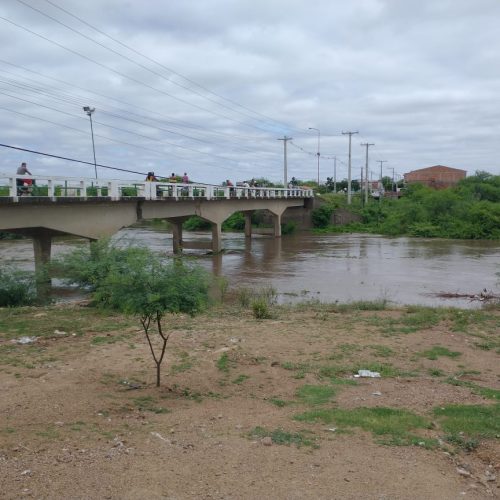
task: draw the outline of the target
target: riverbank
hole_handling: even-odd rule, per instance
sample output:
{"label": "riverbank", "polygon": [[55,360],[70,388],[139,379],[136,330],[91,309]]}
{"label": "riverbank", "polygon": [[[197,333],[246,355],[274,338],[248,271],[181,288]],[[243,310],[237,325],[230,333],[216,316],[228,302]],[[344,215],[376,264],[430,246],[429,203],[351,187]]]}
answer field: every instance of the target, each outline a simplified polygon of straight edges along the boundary
{"label": "riverbank", "polygon": [[[272,320],[259,320],[237,303],[221,306],[195,318],[177,316],[167,320],[171,332],[160,390],[154,387],[154,366],[138,322],[133,318],[98,311],[83,304],[40,308],[0,309],[1,461],[0,489],[4,498],[303,498],[427,498],[431,499],[482,498],[498,495],[500,456],[499,310],[472,311],[413,307],[386,309],[381,302],[346,306],[313,304],[276,308]],[[355,378],[359,368],[381,373],[381,378]],[[37,338],[33,343],[20,344],[15,341],[25,336]]]}

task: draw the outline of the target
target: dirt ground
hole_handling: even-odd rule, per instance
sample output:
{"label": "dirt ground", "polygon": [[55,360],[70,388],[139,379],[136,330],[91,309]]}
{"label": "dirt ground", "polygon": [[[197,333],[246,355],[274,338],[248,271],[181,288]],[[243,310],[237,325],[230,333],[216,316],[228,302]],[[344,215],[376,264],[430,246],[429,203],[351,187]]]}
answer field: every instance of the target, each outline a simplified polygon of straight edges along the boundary
{"label": "dirt ground", "polygon": [[[272,319],[256,320],[250,310],[227,306],[194,318],[180,316],[166,319],[172,332],[163,369],[161,387],[156,389],[154,367],[145,339],[135,319],[105,318],[88,307],[77,305],[16,311],[0,310],[0,497],[50,499],[183,499],[187,498],[246,499],[475,499],[500,497],[500,435],[479,439],[471,449],[446,440],[442,420],[433,411],[449,404],[498,406],[500,312],[436,312],[408,308],[376,311],[315,306],[278,309]],[[395,445],[366,427],[298,420],[293,417],[317,409],[355,410],[362,407],[404,409],[423,417],[430,425],[411,431],[418,439],[412,444]],[[304,386],[325,387],[334,392],[325,401],[300,397]],[[381,378],[353,378],[358,368],[380,367]],[[23,335],[38,337],[32,345],[14,343]],[[446,350],[431,351],[437,346]]]}

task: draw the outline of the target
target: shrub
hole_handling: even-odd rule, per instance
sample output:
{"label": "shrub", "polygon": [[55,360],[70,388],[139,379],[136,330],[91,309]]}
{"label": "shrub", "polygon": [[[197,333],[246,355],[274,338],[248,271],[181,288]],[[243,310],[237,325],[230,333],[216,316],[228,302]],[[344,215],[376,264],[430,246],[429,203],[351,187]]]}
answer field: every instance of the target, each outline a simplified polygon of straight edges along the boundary
{"label": "shrub", "polygon": [[330,219],[333,212],[333,208],[329,205],[325,204],[312,211],[312,222],[314,227],[321,228],[327,227],[330,223]]}
{"label": "shrub", "polygon": [[281,231],[283,235],[285,235],[292,234],[296,232],[298,226],[296,222],[294,221],[288,221],[287,223],[283,224],[282,223]]}
{"label": "shrub", "polygon": [[0,269],[0,307],[11,307],[31,305],[36,301],[36,285],[35,278],[33,274],[10,268]]}

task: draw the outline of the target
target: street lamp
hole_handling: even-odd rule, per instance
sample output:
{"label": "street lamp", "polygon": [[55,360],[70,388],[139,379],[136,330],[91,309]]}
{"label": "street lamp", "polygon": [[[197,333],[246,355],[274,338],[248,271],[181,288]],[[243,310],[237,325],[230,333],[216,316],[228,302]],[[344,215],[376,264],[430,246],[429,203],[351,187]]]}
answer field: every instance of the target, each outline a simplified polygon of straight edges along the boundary
{"label": "street lamp", "polygon": [[320,130],[316,128],[310,127],[309,126],[309,130],[313,130],[317,131],[318,140],[317,153],[317,181],[318,187],[319,189],[320,179]]}
{"label": "street lamp", "polygon": [[96,162],[95,147],[93,130],[92,117],[92,113],[94,113],[96,108],[92,108],[88,106],[83,106],[83,111],[89,116],[90,120],[91,134],[92,138],[93,154],[94,158],[95,176],[97,180],[97,169]]}

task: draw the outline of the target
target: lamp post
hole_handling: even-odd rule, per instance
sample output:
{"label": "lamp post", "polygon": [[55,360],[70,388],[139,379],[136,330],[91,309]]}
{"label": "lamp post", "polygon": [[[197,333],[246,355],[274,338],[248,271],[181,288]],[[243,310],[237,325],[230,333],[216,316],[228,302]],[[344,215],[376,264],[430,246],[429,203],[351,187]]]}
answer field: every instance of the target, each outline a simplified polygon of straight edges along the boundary
{"label": "lamp post", "polygon": [[97,169],[96,162],[95,147],[93,130],[92,117],[92,113],[94,113],[96,108],[92,108],[88,106],[83,106],[83,111],[89,116],[90,122],[91,132],[93,151],[94,162],[95,172],[95,177],[97,180]]}
{"label": "lamp post", "polygon": [[317,128],[309,127],[309,130],[313,130],[317,131],[318,142],[317,149],[317,181],[318,187],[319,189],[320,179],[320,130]]}

